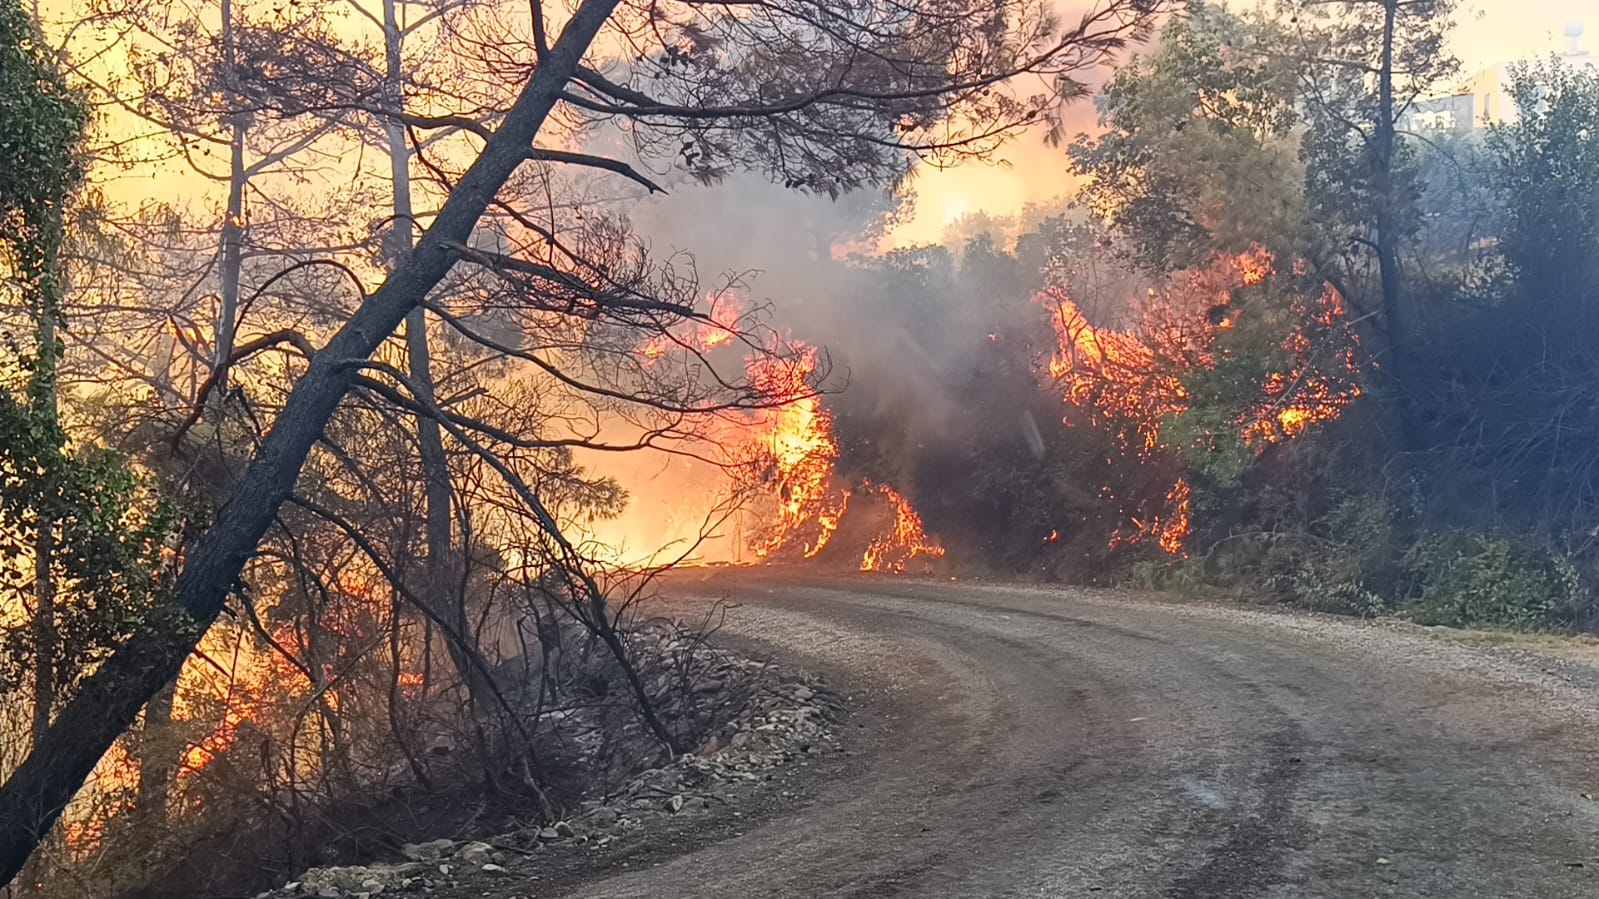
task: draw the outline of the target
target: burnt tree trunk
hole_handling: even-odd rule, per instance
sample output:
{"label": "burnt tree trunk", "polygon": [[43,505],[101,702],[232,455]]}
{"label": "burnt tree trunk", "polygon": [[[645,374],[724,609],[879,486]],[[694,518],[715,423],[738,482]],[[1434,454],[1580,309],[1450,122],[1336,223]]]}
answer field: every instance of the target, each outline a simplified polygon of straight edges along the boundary
{"label": "burnt tree trunk", "polygon": [[456,261],[450,246],[465,243],[491,200],[524,159],[583,55],[619,0],[584,0],[474,163],[461,178],[422,239],[310,363],[216,521],[187,549],[185,566],[177,581],[177,601],[186,622],[172,633],[152,633],[118,648],[63,708],[24,761],[0,788],[0,886],[13,880],[107,749],[130,727],[146,702],[179,672],[186,658],[218,615],[278,509],[291,492],[308,455],[365,361],[441,280]]}

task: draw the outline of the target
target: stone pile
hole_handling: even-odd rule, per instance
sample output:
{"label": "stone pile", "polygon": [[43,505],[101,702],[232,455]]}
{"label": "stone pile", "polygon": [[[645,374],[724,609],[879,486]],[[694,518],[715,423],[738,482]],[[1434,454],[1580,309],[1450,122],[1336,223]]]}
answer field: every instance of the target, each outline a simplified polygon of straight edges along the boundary
{"label": "stone pile", "polygon": [[[736,800],[738,786],[768,779],[775,772],[839,750],[835,726],[844,705],[814,677],[780,677],[773,668],[726,651],[693,647],[700,673],[691,690],[703,700],[717,701],[719,691],[740,691],[732,700],[737,709],[692,752],[636,775],[608,797],[584,801],[567,819],[529,827],[477,841],[436,840],[402,846],[399,861],[312,869],[277,890],[261,893],[258,899],[317,897],[321,899],[370,899],[377,896],[426,894],[467,877],[511,877],[506,865],[556,844],[586,844],[596,848],[606,846],[619,836],[649,827],[652,821],[700,813]],[[662,639],[662,652],[686,651],[688,640]]]}

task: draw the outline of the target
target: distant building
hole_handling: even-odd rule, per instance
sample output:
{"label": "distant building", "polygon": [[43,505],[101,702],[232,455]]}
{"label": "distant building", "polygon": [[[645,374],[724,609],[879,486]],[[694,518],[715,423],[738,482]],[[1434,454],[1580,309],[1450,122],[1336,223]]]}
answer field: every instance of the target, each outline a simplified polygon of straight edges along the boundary
{"label": "distant building", "polygon": [[1400,128],[1409,131],[1437,131],[1462,132],[1470,130],[1475,119],[1474,112],[1475,108],[1474,97],[1470,92],[1463,91],[1458,94],[1416,101],[1401,117]]}
{"label": "distant building", "polygon": [[[1416,101],[1402,116],[1400,126],[1404,130],[1466,132],[1516,120],[1515,103],[1510,93],[1513,71],[1518,66],[1535,64],[1544,60],[1521,60],[1494,64],[1482,70],[1465,82],[1455,94]],[[1555,57],[1565,64],[1576,67],[1599,67],[1599,56],[1580,47],[1585,26],[1580,22],[1567,23],[1564,33],[1567,43],[1566,49]]]}

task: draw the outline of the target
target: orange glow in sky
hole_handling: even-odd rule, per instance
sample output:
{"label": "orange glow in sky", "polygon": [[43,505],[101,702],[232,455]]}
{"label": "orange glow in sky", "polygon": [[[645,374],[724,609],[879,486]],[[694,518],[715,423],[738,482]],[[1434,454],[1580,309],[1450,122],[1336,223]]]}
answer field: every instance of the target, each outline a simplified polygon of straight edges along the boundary
{"label": "orange glow in sky", "polygon": [[[1073,186],[1065,167],[1064,149],[1047,147],[1037,132],[1021,136],[1003,149],[1006,164],[975,162],[944,170],[920,167],[912,180],[916,195],[916,212],[889,235],[888,248],[940,242],[948,225],[964,215],[981,212],[997,217],[1018,213],[1028,202],[1043,205],[1072,192]],[[1562,50],[1568,41],[1562,34],[1568,22],[1587,20],[1581,47],[1591,52],[1599,51],[1599,6],[1591,0],[1465,0],[1457,14],[1452,50],[1461,58],[1464,78],[1496,63],[1538,58]],[[1086,100],[1068,112],[1070,131],[1094,127],[1095,112]],[[1060,4],[1063,17],[1081,3],[1068,0]]]}
{"label": "orange glow in sky", "polygon": [[[1065,169],[1063,149],[1046,146],[1039,132],[1022,134],[1001,150],[999,160],[966,163],[946,170],[921,165],[914,173],[915,211],[889,234],[884,249],[938,242],[949,225],[966,215],[981,212],[998,217],[1014,214],[1029,203],[1048,205],[1071,192],[1073,185]],[[1599,8],[1590,0],[1465,0],[1458,13],[1452,48],[1463,60],[1463,75],[1468,76],[1495,63],[1539,57],[1562,49],[1568,40],[1562,34],[1568,23],[1588,19],[1582,46],[1590,51],[1599,46]],[[113,183],[101,185],[113,199],[133,206],[152,196],[177,204],[214,205],[217,186],[196,181],[177,166],[154,167],[144,173],[117,172]],[[44,0],[39,5],[41,17],[58,31],[74,21],[83,0]],[[1094,127],[1095,114],[1091,103],[1083,100],[1067,112],[1069,133]],[[1084,0],[1056,0],[1063,21],[1080,15]],[[365,33],[366,21],[353,13],[349,18],[351,31]],[[116,131],[116,122],[101,123]]]}

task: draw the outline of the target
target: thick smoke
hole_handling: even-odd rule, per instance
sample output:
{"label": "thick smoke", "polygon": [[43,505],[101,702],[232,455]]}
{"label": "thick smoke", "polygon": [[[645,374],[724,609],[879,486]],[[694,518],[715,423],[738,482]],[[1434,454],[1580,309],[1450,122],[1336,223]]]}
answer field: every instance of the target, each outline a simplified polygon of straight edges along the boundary
{"label": "thick smoke", "polygon": [[[823,388],[839,445],[838,476],[851,490],[866,482],[890,487],[912,501],[930,530],[952,547],[1002,563],[1010,547],[1028,556],[1052,529],[1051,514],[1022,494],[1037,493],[1060,422],[1059,400],[1042,388],[1041,373],[1055,340],[1045,311],[1031,301],[1043,284],[1048,261],[1037,232],[1056,226],[1072,187],[1064,152],[1027,133],[1006,146],[1007,161],[975,161],[953,171],[918,172],[899,192],[856,192],[834,199],[784,189],[753,173],[736,173],[710,186],[688,179],[664,180],[665,195],[633,196],[615,205],[657,261],[694,269],[706,296],[726,286],[764,312],[766,323],[789,338],[820,349],[832,371]],[[633,559],[669,542],[680,553],[717,507],[720,472],[691,460],[646,455],[589,459],[595,469],[618,479],[632,496],[623,519],[595,526],[598,541],[626,545],[621,557]],[[741,545],[756,524],[739,514],[722,521],[694,555],[708,561],[748,560]],[[1094,108],[1084,101],[1071,109],[1066,134],[1094,127]],[[928,212],[947,218],[934,245]],[[925,245],[892,251],[907,235]],[[638,162],[642,170],[664,174],[671,168]]]}
{"label": "thick smoke", "polygon": [[[837,200],[798,194],[740,175],[716,185],[681,184],[628,210],[630,222],[656,259],[694,265],[706,294],[731,281],[778,333],[822,350],[831,366],[825,400],[839,445],[838,480],[858,497],[838,534],[836,563],[849,567],[860,556],[856,541],[892,511],[874,506],[860,489],[867,484],[891,487],[921,511],[929,530],[955,543],[992,552],[986,536],[1011,530],[973,518],[971,490],[986,481],[971,474],[977,448],[999,456],[992,465],[1039,464],[1044,449],[1039,424],[1058,420],[1058,411],[1041,390],[1038,374],[1053,342],[1045,312],[1029,300],[1041,284],[1042,260],[1017,261],[980,233],[969,246],[877,252],[885,231],[904,207],[890,195],[847,195]],[[675,539],[683,546],[707,514],[720,473],[691,461],[645,457],[590,462],[621,481],[632,495],[631,511],[613,526],[596,530],[603,539],[625,542],[628,558]],[[740,544],[758,524],[734,515],[696,553],[706,560],[743,561]],[[1041,514],[1023,539],[1030,546],[1050,528]],[[998,495],[990,505],[1010,509],[1016,503]],[[946,489],[959,480],[960,493]]]}

